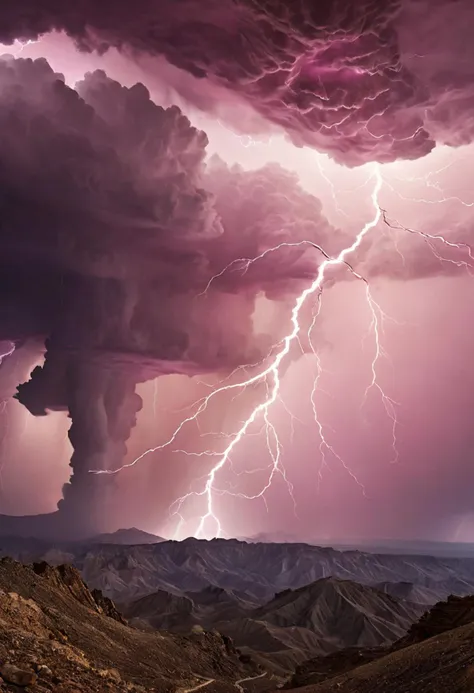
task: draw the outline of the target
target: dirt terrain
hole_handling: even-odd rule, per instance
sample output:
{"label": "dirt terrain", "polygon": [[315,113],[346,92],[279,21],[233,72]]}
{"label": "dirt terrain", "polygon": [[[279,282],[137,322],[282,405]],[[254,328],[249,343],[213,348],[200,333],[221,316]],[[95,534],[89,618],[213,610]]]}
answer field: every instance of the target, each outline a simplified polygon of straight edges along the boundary
{"label": "dirt terrain", "polygon": [[329,679],[324,682],[296,689],[302,693],[366,693],[370,691],[377,693],[472,693],[474,689],[474,624],[470,624],[426,641],[394,652],[372,662],[356,668],[349,672]]}
{"label": "dirt terrain", "polygon": [[97,691],[111,691],[115,693],[153,691],[168,693],[187,693],[205,686],[208,693],[235,693],[235,681],[262,675],[262,671],[247,657],[244,663],[229,639],[215,632],[200,631],[187,637],[158,632],[148,633],[133,628],[126,624],[110,602],[90,592],[74,567],[52,568],[43,564],[31,567],[22,565],[10,559],[1,559],[0,565],[0,673],[4,681],[0,690],[17,690],[6,683],[18,683],[21,678],[32,683],[25,690],[37,693],[52,691],[56,693],[91,693]]}

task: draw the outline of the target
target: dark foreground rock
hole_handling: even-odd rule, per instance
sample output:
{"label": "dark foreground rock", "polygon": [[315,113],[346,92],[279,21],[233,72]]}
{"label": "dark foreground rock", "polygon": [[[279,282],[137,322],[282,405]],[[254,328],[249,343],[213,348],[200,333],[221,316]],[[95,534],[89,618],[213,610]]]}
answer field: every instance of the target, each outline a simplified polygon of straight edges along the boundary
{"label": "dark foreground rock", "polygon": [[22,690],[38,693],[49,691],[56,693],[91,693],[110,690],[116,693],[154,691],[164,693],[189,691],[206,681],[207,693],[235,693],[235,681],[260,674],[254,663],[243,663],[229,641],[218,633],[205,631],[188,637],[162,633],[150,633],[139,631],[122,622],[111,602],[91,593],[76,570],[68,566],[53,568],[47,565],[25,566],[10,559],[1,559],[0,564],[0,690]]}

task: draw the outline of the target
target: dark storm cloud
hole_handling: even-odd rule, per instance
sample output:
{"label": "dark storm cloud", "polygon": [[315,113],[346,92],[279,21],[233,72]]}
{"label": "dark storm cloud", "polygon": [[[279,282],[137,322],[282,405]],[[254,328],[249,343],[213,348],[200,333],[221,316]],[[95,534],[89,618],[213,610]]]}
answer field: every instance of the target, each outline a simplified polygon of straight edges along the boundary
{"label": "dark storm cloud", "polygon": [[[129,52],[163,57],[177,68],[194,76],[201,86],[180,85],[201,108],[213,110],[226,88],[270,122],[285,129],[295,144],[309,144],[352,166],[369,160],[390,161],[399,158],[415,159],[429,152],[439,142],[459,144],[472,140],[472,57],[448,26],[468,26],[471,11],[468,0],[427,2],[419,0],[326,0],[322,2],[295,0],[290,3],[279,0],[159,0],[139,0],[135,2],[108,0],[99,3],[89,0],[68,4],[55,0],[46,3],[29,0],[6,0],[2,5],[0,40],[31,39],[53,29],[67,31],[84,50],[106,50],[110,45]],[[156,61],[157,71],[164,63]],[[173,72],[164,76],[173,80]]]}
{"label": "dark storm cloud", "polygon": [[43,58],[35,61],[4,57],[0,62],[0,161],[2,262],[9,271],[1,277],[2,337],[14,339],[41,336],[48,339],[45,366],[34,369],[31,380],[19,388],[19,399],[37,416],[51,409],[66,409],[74,420],[69,434],[75,449],[72,461],[76,482],[64,495],[71,500],[75,488],[81,503],[85,489],[98,489],[87,469],[115,467],[121,460],[141,402],[134,392],[136,383],[161,373],[214,371],[257,360],[268,351],[273,336],[255,334],[252,317],[257,294],[278,286],[278,297],[295,291],[295,282],[317,266],[319,256],[313,251],[308,261],[305,249],[270,267],[264,262],[237,281],[231,279],[212,286],[206,297],[198,298],[214,273],[219,273],[234,257],[252,257],[280,241],[295,242],[307,235],[316,242],[329,244],[333,231],[322,215],[320,201],[302,192],[295,177],[274,166],[250,174],[215,161],[206,170],[204,163],[207,136],[193,127],[177,107],[163,109],[152,102],[144,85],[125,88],[99,71],[88,75],[73,91]]}
{"label": "dark storm cloud", "polygon": [[[51,302],[61,326],[59,339],[66,346],[141,353],[146,357],[176,360],[187,355],[186,319],[201,308],[189,298],[203,290],[210,278],[237,257],[252,257],[281,242],[297,242],[307,238],[331,251],[339,237],[323,216],[320,201],[301,190],[296,176],[274,165],[250,173],[214,159],[206,168],[203,164],[207,139],[176,107],[164,109],[154,104],[142,84],[126,89],[100,71],[88,75],[73,91],[43,58],[35,61],[4,59],[0,61],[0,124],[4,135],[0,143],[2,198],[2,247],[4,260],[33,278],[29,288],[32,302]],[[243,278],[231,273],[218,285],[228,294],[252,285],[254,294],[283,280],[303,278],[318,264],[317,252],[303,248],[293,252],[290,248],[272,256],[271,271],[268,262],[257,263]],[[15,273],[10,272],[13,294],[28,302],[28,285],[24,280],[15,288]]]}
{"label": "dark storm cloud", "polygon": [[[186,332],[175,325],[166,297],[173,289],[172,273],[181,271],[174,246],[187,240],[222,232],[209,196],[196,182],[207,143],[205,134],[194,129],[177,108],[161,109],[152,103],[144,86],[124,89],[99,72],[87,77],[76,92],[65,85],[61,76],[54,74],[45,60],[0,60],[0,124],[3,136],[0,146],[2,209],[1,235],[4,261],[10,265],[10,284],[2,294],[2,312],[12,323],[2,326],[12,336],[33,336],[36,330],[48,337],[45,366],[34,369],[31,380],[19,388],[19,399],[35,414],[45,414],[47,409],[66,409],[73,420],[69,435],[75,450],[71,462],[75,482],[65,490],[65,503],[93,528],[97,518],[79,510],[85,498],[100,494],[102,483],[88,476],[88,469],[108,467],[121,460],[141,401],[134,391],[137,381],[147,377],[142,368],[149,363],[157,370],[161,361],[182,358],[187,346]],[[36,319],[36,306],[41,307],[39,325]],[[36,320],[28,326],[24,319],[33,316]],[[124,355],[115,363],[111,353]],[[162,319],[153,321],[155,311]],[[186,292],[186,281],[179,282]]]}

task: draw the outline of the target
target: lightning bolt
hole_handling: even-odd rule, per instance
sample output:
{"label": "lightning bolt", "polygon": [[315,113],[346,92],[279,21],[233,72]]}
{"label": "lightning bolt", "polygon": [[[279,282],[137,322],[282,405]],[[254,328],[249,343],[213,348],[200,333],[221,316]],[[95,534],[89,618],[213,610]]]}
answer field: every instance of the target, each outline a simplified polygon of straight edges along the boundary
{"label": "lightning bolt", "polygon": [[235,132],[227,127],[219,120],[215,122],[217,122],[221,128],[225,130],[238,140],[240,145],[245,148],[261,145],[270,145],[272,138],[271,137],[266,141],[255,139],[250,135],[240,135]]}
{"label": "lightning bolt", "polygon": [[[195,410],[180,423],[167,441],[144,452],[133,461],[114,470],[90,470],[97,474],[114,474],[134,466],[148,454],[167,448],[175,442],[184,426],[191,422],[198,424],[198,418],[207,408],[212,399],[227,391],[236,391],[236,397],[247,388],[259,384],[264,386],[264,398],[253,409],[237,430],[231,433],[201,434],[201,436],[214,435],[227,442],[222,451],[208,450],[200,452],[173,450],[194,457],[210,457],[216,460],[199,491],[193,490],[175,500],[170,507],[170,514],[179,518],[175,536],[177,537],[185,521],[181,511],[186,501],[191,498],[205,499],[206,511],[200,518],[194,536],[202,536],[210,522],[213,526],[215,536],[222,536],[223,528],[215,510],[215,497],[227,495],[250,500],[262,499],[266,506],[265,495],[278,473],[285,480],[296,511],[293,489],[282,462],[283,448],[271,416],[272,406],[281,401],[281,366],[294,344],[299,344],[302,330],[300,316],[303,306],[312,298],[316,298],[311,322],[307,335],[311,350],[316,362],[316,373],[311,393],[312,410],[320,441],[321,464],[318,476],[319,482],[330,455],[337,460],[365,494],[365,488],[331,443],[319,415],[316,399],[322,372],[321,358],[312,341],[312,334],[321,311],[323,292],[328,272],[333,267],[346,267],[365,287],[365,297],[370,313],[370,333],[374,338],[374,350],[371,362],[369,382],[364,395],[363,404],[373,390],[379,396],[392,425],[393,463],[399,459],[396,436],[398,403],[386,394],[379,381],[378,366],[381,359],[387,357],[382,345],[383,326],[388,317],[375,299],[368,280],[356,271],[348,259],[361,245],[365,237],[382,221],[390,229],[420,236],[442,262],[450,262],[459,267],[474,268],[474,253],[468,244],[450,241],[440,234],[429,234],[389,220],[387,213],[380,204],[380,194],[385,182],[379,165],[375,165],[369,179],[374,181],[371,197],[374,214],[358,233],[353,241],[333,258],[320,246],[312,241],[286,242],[265,250],[254,258],[236,258],[210,279],[200,296],[205,295],[215,281],[231,270],[245,274],[254,263],[283,248],[308,246],[317,250],[323,257],[312,283],[296,298],[291,314],[289,333],[258,363],[247,366],[240,366],[214,386],[202,383],[216,389],[190,406]],[[242,472],[238,475],[269,470],[267,480],[260,491],[252,495],[221,488],[217,485],[218,473],[227,465],[232,469],[232,454],[244,438],[250,435],[258,435],[264,430],[271,463],[264,468]],[[466,259],[455,260],[440,255],[439,246],[466,253]],[[246,379],[236,382],[229,382],[237,373],[245,373]],[[256,433],[252,432],[252,427],[260,419],[264,426]],[[256,375],[247,375],[250,368],[258,368]]]}
{"label": "lightning bolt", "polygon": [[[333,182],[324,169],[321,160],[316,156],[316,165],[321,176],[328,186],[330,191],[331,196],[336,212],[347,219],[350,219],[350,216],[340,205],[337,193]],[[362,183],[353,188],[349,188],[344,190],[340,190],[339,192],[352,193],[364,188],[372,178],[372,174],[369,174],[366,180]]]}
{"label": "lightning bolt", "polygon": [[[177,499],[170,508],[179,518],[178,533],[185,520],[180,511],[188,497],[206,498],[207,511],[201,518],[195,535],[199,537],[208,521],[213,521],[218,537],[223,531],[214,509],[214,497],[232,492],[217,488],[216,479],[221,469],[227,464],[232,468],[232,453],[244,437],[266,432],[266,441],[272,463],[264,469],[270,469],[268,480],[263,489],[253,496],[231,493],[243,498],[261,498],[265,501],[265,494],[277,473],[285,474],[282,464],[282,447],[270,416],[271,407],[278,401],[285,406],[281,396],[280,368],[294,343],[299,343],[301,330],[300,313],[304,303],[316,295],[315,308],[307,336],[316,364],[316,373],[311,394],[312,410],[320,441],[321,464],[319,479],[330,455],[340,463],[365,493],[365,489],[333,446],[319,417],[316,398],[320,388],[322,369],[321,358],[312,341],[312,333],[321,310],[324,282],[328,271],[332,266],[346,265],[355,277],[365,283],[365,297],[370,313],[370,333],[374,338],[374,349],[370,369],[370,379],[364,395],[363,404],[373,391],[378,395],[392,424],[393,462],[398,460],[396,437],[397,418],[396,413],[397,402],[387,395],[378,381],[378,366],[381,359],[387,357],[382,345],[383,325],[388,317],[374,298],[368,281],[348,263],[347,257],[356,251],[366,235],[382,220],[389,231],[401,231],[420,236],[439,260],[470,270],[474,268],[474,254],[469,244],[452,242],[441,235],[433,235],[410,228],[388,218],[387,212],[380,206],[379,197],[384,184],[402,200],[430,204],[456,202],[470,209],[474,204],[458,197],[445,195],[439,183],[431,180],[454,164],[451,163],[421,178],[429,188],[437,192],[437,199],[411,198],[405,196],[382,177],[381,168],[377,165],[364,183],[358,187],[363,188],[371,179],[375,181],[371,197],[375,215],[360,231],[352,243],[333,258],[313,242],[283,243],[267,250],[254,258],[237,258],[210,279],[200,296],[205,295],[213,283],[230,270],[245,274],[253,263],[282,248],[308,245],[318,250],[324,257],[313,282],[296,300],[291,315],[291,332],[273,348],[269,355],[259,363],[252,366],[260,369],[256,375],[249,376],[246,369],[251,367],[241,366],[217,384],[209,395],[192,405],[194,413],[182,421],[168,440],[159,446],[147,450],[133,461],[115,470],[94,472],[114,474],[135,465],[148,454],[168,447],[173,444],[184,426],[194,420],[199,427],[198,419],[213,398],[228,390],[236,390],[238,397],[247,387],[264,383],[266,396],[253,410],[247,419],[241,422],[240,428],[232,433],[200,434],[213,435],[229,442],[223,451],[181,452],[190,456],[215,458],[217,461],[207,476],[202,491],[192,491]],[[341,206],[333,183],[322,167],[320,160],[316,159],[320,174],[328,185],[337,214],[348,216]],[[459,260],[443,257],[440,251],[442,244],[449,249],[466,252],[466,259]],[[266,143],[229,131],[244,148]],[[242,382],[228,383],[237,372],[244,373],[247,378]],[[263,426],[256,434],[250,430],[258,419],[263,420]],[[403,262],[406,262],[397,244],[397,235],[389,233]],[[290,413],[292,425],[295,417]],[[265,470],[253,469],[249,473]]]}
{"label": "lightning bolt", "polygon": [[446,196],[441,187],[440,183],[432,182],[429,178],[444,171],[454,164],[450,164],[442,168],[429,174],[425,177],[408,178],[404,179],[412,182],[417,181],[423,181],[428,188],[435,190],[442,196],[438,199],[434,200],[423,198],[418,198],[408,197],[404,195],[385,179],[384,180],[384,184],[403,201],[407,201],[426,204],[437,205],[450,202],[456,202],[465,207],[470,208],[474,207],[474,202],[468,202],[457,196]]}
{"label": "lightning bolt", "polygon": [[14,342],[10,342],[10,345],[5,352],[3,349],[1,354],[0,352],[0,365],[2,364],[4,359],[10,356],[15,352],[16,346]]}
{"label": "lightning bolt", "polygon": [[[279,398],[281,389],[280,368],[284,360],[289,354],[293,343],[298,341],[302,329],[299,320],[301,311],[308,299],[322,290],[328,271],[332,268],[345,266],[359,279],[365,282],[368,288],[367,281],[352,268],[347,258],[358,249],[369,232],[377,226],[383,216],[379,204],[379,196],[383,181],[378,165],[372,175],[374,182],[371,200],[374,211],[373,217],[363,227],[352,242],[334,257],[330,257],[320,246],[310,241],[303,241],[299,243],[284,243],[265,251],[259,257],[238,259],[229,264],[225,270],[239,263],[244,272],[257,260],[283,247],[309,245],[320,251],[324,258],[319,266],[313,281],[297,298],[291,312],[291,330],[281,341],[279,346],[269,365],[262,371],[244,381],[219,387],[202,400],[195,413],[182,421],[168,440],[160,445],[145,451],[133,461],[114,470],[89,470],[96,474],[115,474],[123,470],[134,466],[147,455],[167,447],[173,443],[184,426],[198,417],[207,407],[212,398],[223,392],[235,389],[243,389],[257,383],[264,383],[266,388],[266,397],[255,407],[225,448],[208,474],[203,490],[186,494],[175,501],[175,513],[182,519],[181,510],[184,503],[190,497],[204,497],[206,501],[206,511],[201,517],[195,534],[198,538],[203,533],[208,521],[212,521],[215,527],[215,536],[221,536],[222,526],[214,510],[214,496],[223,492],[216,487],[216,477],[229,461],[234,450],[247,434],[252,425],[261,417],[266,425],[267,436],[272,462],[272,467],[268,482],[261,491],[253,496],[244,496],[249,499],[263,498],[277,472],[284,474],[281,465],[281,447],[276,430],[269,418],[269,413],[272,406]],[[369,288],[366,291],[375,312],[374,324],[376,328],[377,345],[379,343],[377,306],[371,297]],[[373,371],[381,352],[378,346],[373,364]],[[211,279],[205,290],[206,292],[213,281],[224,274],[221,272]]]}
{"label": "lightning bolt", "polygon": [[365,403],[371,390],[376,390],[379,394],[386,412],[392,423],[392,446],[393,454],[392,463],[398,462],[399,458],[399,454],[397,446],[397,430],[398,422],[396,412],[396,407],[398,403],[386,394],[380,384],[377,377],[377,366],[380,359],[386,355],[381,344],[380,334],[384,319],[387,317],[379,305],[372,296],[369,283],[365,280],[366,286],[366,298],[371,314],[371,321],[370,328],[375,337],[375,352],[372,360],[371,367],[372,378],[365,392],[364,399]]}
{"label": "lightning bolt", "polygon": [[9,46],[2,45],[1,48],[7,48],[7,49],[12,47],[15,49],[15,53],[13,55],[16,57],[23,52],[23,50],[29,45],[30,45],[34,44],[39,42],[35,40],[20,41],[22,40],[16,39],[13,43],[11,47]]}
{"label": "lightning bolt", "polygon": [[321,458],[321,464],[318,473],[318,487],[322,481],[322,472],[324,468],[328,467],[327,454],[331,454],[340,463],[344,469],[361,489],[364,496],[367,494],[364,486],[348,466],[344,460],[328,441],[325,432],[325,428],[322,423],[317,410],[316,397],[317,392],[320,391],[319,383],[322,373],[321,358],[312,341],[312,333],[315,327],[316,322],[321,312],[323,290],[320,286],[317,296],[316,307],[313,311],[312,320],[308,330],[308,341],[316,362],[316,374],[310,396],[314,420],[317,427],[320,441],[319,447]]}
{"label": "lightning bolt", "polygon": [[284,248],[310,246],[318,250],[328,260],[332,259],[330,257],[320,245],[308,240],[303,240],[298,242],[283,242],[273,247],[267,249],[257,256],[252,258],[237,258],[233,260],[227,265],[217,274],[211,277],[203,291],[195,296],[197,298],[203,296],[207,293],[214,281],[215,281],[228,272],[240,270],[243,276],[249,271],[250,266],[266,257],[266,256]]}
{"label": "lightning bolt", "polygon": [[[464,267],[470,273],[474,266],[474,252],[471,246],[464,242],[458,242],[450,241],[440,234],[432,234],[406,226],[395,220],[391,221],[388,217],[386,210],[381,209],[383,221],[390,229],[400,230],[420,237],[424,240],[438,260],[442,263],[447,263],[452,264],[458,267]],[[463,252],[467,255],[468,260],[456,260],[445,257],[439,253],[436,242],[450,249],[454,249]]]}

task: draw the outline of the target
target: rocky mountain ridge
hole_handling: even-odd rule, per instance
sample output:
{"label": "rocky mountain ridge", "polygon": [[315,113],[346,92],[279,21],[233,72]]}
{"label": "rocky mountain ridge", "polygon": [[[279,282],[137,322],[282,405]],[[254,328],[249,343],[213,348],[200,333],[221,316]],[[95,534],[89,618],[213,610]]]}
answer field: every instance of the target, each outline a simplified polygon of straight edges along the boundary
{"label": "rocky mountain ridge", "polygon": [[[24,689],[33,693],[85,693],[90,691],[188,693],[207,688],[207,693],[266,693],[286,681],[285,688],[305,687],[307,693],[363,693],[369,689],[384,693],[472,693],[474,681],[474,597],[450,597],[425,613],[428,602],[450,586],[461,591],[470,591],[472,565],[470,559],[435,559],[428,557],[386,556],[336,551],[301,545],[270,545],[253,549],[241,542],[169,542],[131,546],[109,543],[53,545],[23,539],[15,550],[35,563],[27,567],[7,558],[0,560],[0,678],[0,691]],[[360,582],[326,575],[305,585],[274,590],[274,586],[298,581],[298,567],[305,575],[329,571],[358,574]],[[103,595],[96,583],[87,588],[84,578],[85,567],[113,588]],[[40,559],[67,555],[82,569],[82,576],[72,565],[51,565]],[[110,597],[115,592],[126,599],[117,607]],[[246,592],[250,577],[258,584]],[[148,592],[155,582],[159,588]],[[376,587],[366,583],[372,578]]]}
{"label": "rocky mountain ridge", "polygon": [[71,563],[79,569],[87,584],[100,590],[107,596],[119,602],[128,601],[160,590],[181,595],[188,592],[199,592],[211,586],[246,595],[246,599],[262,604],[284,589],[295,589],[330,576],[367,585],[409,582],[421,593],[416,599],[428,604],[444,599],[451,594],[463,596],[474,592],[474,558],[438,558],[426,556],[371,554],[358,551],[342,551],[303,544],[249,544],[241,541],[219,539],[208,541],[191,539],[181,542],[169,541],[151,544],[132,545],[87,543],[51,544],[35,540],[1,537],[0,542],[0,555],[10,555],[24,562],[46,561],[54,564]]}
{"label": "rocky mountain ridge", "polygon": [[195,626],[213,628],[230,637],[240,649],[262,663],[266,668],[283,675],[308,658],[348,647],[378,646],[391,643],[401,637],[425,610],[424,606],[400,600],[373,588],[334,578],[323,578],[296,590],[284,590],[264,605],[257,607],[240,599],[231,592],[218,588],[207,588],[201,592],[178,596],[162,590],[131,602],[123,607],[125,615],[137,626],[171,630],[175,632],[188,632]]}

